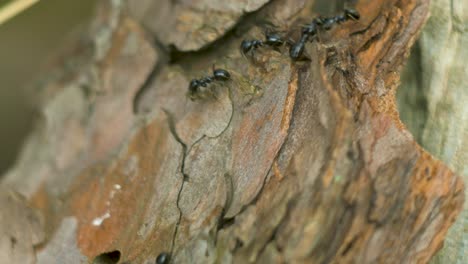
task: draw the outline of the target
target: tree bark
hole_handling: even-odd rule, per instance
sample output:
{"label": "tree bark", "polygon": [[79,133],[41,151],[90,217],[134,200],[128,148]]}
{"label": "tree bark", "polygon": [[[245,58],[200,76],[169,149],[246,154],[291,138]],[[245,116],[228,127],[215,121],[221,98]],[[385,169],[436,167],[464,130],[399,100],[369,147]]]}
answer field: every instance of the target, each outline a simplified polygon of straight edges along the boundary
{"label": "tree bark", "polygon": [[[88,36],[60,56],[56,67],[46,75],[37,92],[43,101],[41,121],[26,143],[16,165],[1,182],[24,195],[42,213],[46,238],[39,244],[35,241],[38,263],[78,263],[96,260],[116,263],[115,259],[136,263],[152,263],[161,252],[168,252],[175,263],[426,263],[441,247],[447,230],[462,208],[465,191],[461,179],[419,146],[400,121],[395,102],[400,70],[427,16],[429,3],[423,0],[391,1],[357,1],[356,8],[362,15],[358,22],[348,22],[320,34],[320,41],[307,44],[306,51],[311,61],[291,62],[286,45],[276,50],[260,47],[249,61],[237,50],[242,38],[262,38],[261,24],[273,24],[287,36],[297,40],[301,22],[312,20],[314,1],[289,0],[257,1],[166,1],[105,1],[101,3]],[[232,80],[215,84],[197,101],[186,100],[189,79],[209,74],[212,64],[230,71]]]}

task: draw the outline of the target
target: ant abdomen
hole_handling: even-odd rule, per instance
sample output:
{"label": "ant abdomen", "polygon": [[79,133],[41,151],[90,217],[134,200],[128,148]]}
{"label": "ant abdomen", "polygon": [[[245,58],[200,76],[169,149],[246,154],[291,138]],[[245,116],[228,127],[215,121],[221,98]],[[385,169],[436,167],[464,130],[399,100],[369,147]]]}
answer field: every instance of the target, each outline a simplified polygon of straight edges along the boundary
{"label": "ant abdomen", "polygon": [[291,45],[290,52],[290,57],[294,60],[298,60],[302,55],[304,49],[304,45],[301,43],[297,43],[292,46]]}
{"label": "ant abdomen", "polygon": [[213,76],[215,80],[224,81],[226,81],[230,79],[231,77],[230,73],[227,71],[223,69],[215,69],[213,72]]}

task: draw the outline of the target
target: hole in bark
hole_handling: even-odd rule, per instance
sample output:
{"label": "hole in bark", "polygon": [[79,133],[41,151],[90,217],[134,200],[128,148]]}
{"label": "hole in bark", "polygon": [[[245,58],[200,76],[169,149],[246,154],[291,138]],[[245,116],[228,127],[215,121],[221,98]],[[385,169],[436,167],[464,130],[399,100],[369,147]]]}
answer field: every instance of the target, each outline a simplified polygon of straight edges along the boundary
{"label": "hole in bark", "polygon": [[219,230],[230,227],[231,226],[235,223],[235,217],[231,217],[233,218],[222,218],[219,223],[218,226],[218,230]]}
{"label": "hole in bark", "polygon": [[346,247],[342,254],[343,256],[347,254],[350,249],[352,248],[353,244],[354,243],[349,243]]}
{"label": "hole in bark", "polygon": [[114,251],[103,253],[95,257],[92,263],[95,264],[117,264],[120,259],[121,254],[120,251],[116,250],[117,251]]}
{"label": "hole in bark", "polygon": [[17,242],[17,239],[13,236],[11,236],[10,239],[11,244],[11,248],[14,248]]}
{"label": "hole in bark", "polygon": [[357,237],[354,237],[353,240],[348,243],[343,251],[341,255],[344,256],[351,250],[353,246],[357,239]]}
{"label": "hole in bark", "polygon": [[236,238],[236,241],[235,246],[233,251],[234,251],[242,247],[243,247],[244,243],[243,241],[238,238]]}

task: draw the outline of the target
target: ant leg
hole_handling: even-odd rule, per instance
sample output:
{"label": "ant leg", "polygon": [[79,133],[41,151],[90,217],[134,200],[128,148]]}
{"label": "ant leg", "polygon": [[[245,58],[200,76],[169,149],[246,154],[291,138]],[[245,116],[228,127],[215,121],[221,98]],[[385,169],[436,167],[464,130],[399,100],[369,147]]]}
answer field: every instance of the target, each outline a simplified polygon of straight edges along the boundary
{"label": "ant leg", "polygon": [[280,47],[276,46],[274,46],[273,45],[272,50],[276,52],[281,53]]}
{"label": "ant leg", "polygon": [[296,59],[296,61],[312,61],[312,60],[309,54],[304,50],[301,55],[301,56]]}
{"label": "ant leg", "polygon": [[265,35],[269,34],[270,33],[275,32],[278,27],[278,26],[274,24],[274,23],[269,20],[264,19],[258,23],[261,25],[262,25],[262,30]]}
{"label": "ant leg", "polygon": [[287,42],[285,43],[291,46],[292,46],[296,43],[295,42],[290,36],[285,42]]}
{"label": "ant leg", "polygon": [[[321,35],[321,30],[317,30],[317,32],[316,37],[317,41],[321,43],[322,42]],[[312,41],[311,42],[315,39],[314,38],[310,40]]]}
{"label": "ant leg", "polygon": [[212,97],[217,101],[219,101],[219,98],[216,93],[217,89],[217,85],[215,85],[217,84],[210,86],[208,90],[207,91],[211,97]]}

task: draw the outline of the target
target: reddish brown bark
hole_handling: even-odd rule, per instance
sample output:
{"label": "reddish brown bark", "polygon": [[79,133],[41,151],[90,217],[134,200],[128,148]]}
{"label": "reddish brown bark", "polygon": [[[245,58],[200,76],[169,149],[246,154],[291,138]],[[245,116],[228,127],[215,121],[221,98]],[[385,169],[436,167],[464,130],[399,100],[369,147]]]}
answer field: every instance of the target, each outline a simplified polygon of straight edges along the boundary
{"label": "reddish brown bark", "polygon": [[[55,96],[46,103],[46,120],[55,124],[47,158],[39,165],[20,164],[6,179],[28,196],[43,212],[47,220],[48,238],[42,248],[43,256],[57,249],[47,244],[56,238],[65,219],[74,219],[75,236],[65,238],[75,242],[84,259],[92,259],[101,253],[120,250],[122,259],[137,263],[154,260],[160,252],[170,252],[175,263],[426,263],[442,244],[444,235],[460,210],[463,202],[463,185],[460,179],[416,144],[399,119],[394,96],[399,80],[399,71],[415,38],[427,15],[428,1],[359,1],[356,7],[363,18],[358,22],[348,22],[320,35],[320,42],[309,43],[306,49],[312,61],[291,62],[286,47],[279,52],[260,48],[251,63],[239,54],[238,47],[243,37],[262,36],[252,17],[280,17],[280,26],[294,29],[294,21],[299,17],[313,17],[308,8],[296,15],[303,1],[272,1],[236,26],[242,36],[229,33],[205,50],[181,54],[168,65],[165,52],[150,45],[148,34],[118,6],[102,8],[94,28],[94,52],[79,69],[58,80],[48,80],[44,89]],[[212,63],[231,71],[232,81],[214,85],[216,95],[192,102],[185,98],[189,79],[209,70]],[[34,168],[40,180],[28,186],[17,183],[19,171],[32,173]],[[67,111],[55,106],[81,96],[80,107]],[[154,66],[152,77],[144,84]]]}

